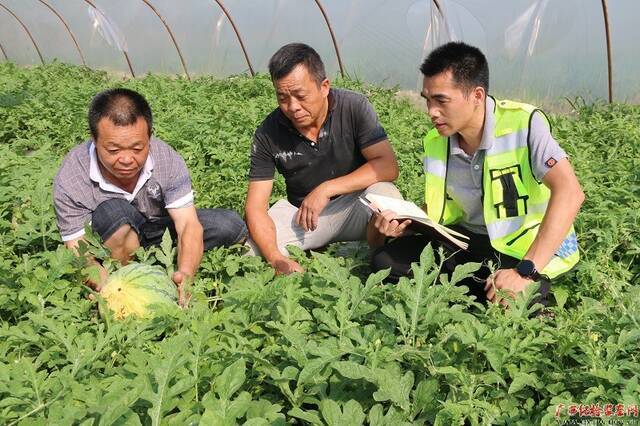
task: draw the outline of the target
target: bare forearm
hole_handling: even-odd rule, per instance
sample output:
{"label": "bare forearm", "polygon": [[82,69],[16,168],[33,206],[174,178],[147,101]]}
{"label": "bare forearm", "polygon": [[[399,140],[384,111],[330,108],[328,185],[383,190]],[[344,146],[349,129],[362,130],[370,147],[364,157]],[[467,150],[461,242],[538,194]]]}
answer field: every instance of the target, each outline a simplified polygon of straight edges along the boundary
{"label": "bare forearm", "polygon": [[545,268],[566,236],[580,208],[584,199],[584,195],[579,188],[575,191],[568,191],[561,193],[552,193],[547,209],[536,238],[523,258],[533,261],[539,271]]}
{"label": "bare forearm", "polygon": [[251,237],[265,259],[266,260],[271,263],[277,257],[283,256],[277,245],[277,237],[275,225],[272,219],[266,211],[247,209],[246,214],[247,224]]}
{"label": "bare forearm", "polygon": [[178,270],[192,277],[194,276],[200,264],[203,254],[203,230],[199,223],[196,225],[190,225],[185,228],[181,235],[178,236]]}

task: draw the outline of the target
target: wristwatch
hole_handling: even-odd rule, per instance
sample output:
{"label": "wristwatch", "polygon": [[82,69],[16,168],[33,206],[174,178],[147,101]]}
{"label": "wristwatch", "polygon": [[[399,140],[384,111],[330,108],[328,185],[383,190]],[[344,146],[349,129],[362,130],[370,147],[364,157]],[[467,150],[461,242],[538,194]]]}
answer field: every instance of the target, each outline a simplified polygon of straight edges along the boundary
{"label": "wristwatch", "polygon": [[524,278],[529,279],[535,281],[540,281],[543,277],[537,270],[534,263],[530,260],[524,259],[519,262],[515,268],[518,274]]}

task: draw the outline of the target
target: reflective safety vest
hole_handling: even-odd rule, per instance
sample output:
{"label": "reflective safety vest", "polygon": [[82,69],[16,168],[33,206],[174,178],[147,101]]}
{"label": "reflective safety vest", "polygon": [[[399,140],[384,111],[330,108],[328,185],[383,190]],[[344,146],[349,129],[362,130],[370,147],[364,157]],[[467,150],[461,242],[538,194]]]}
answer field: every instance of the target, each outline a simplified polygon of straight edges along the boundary
{"label": "reflective safety vest", "polygon": [[[494,143],[486,152],[483,166],[482,193],[483,215],[492,247],[499,252],[519,259],[523,258],[536,237],[550,197],[550,190],[532,174],[528,135],[533,114],[537,109],[531,105],[503,100],[496,101]],[[463,210],[446,194],[447,164],[449,156],[449,138],[440,136],[434,128],[424,137],[425,199],[427,214],[432,220],[445,225],[459,223],[463,216]],[[579,259],[576,235],[573,226],[549,263],[541,272],[552,278],[571,269]]]}

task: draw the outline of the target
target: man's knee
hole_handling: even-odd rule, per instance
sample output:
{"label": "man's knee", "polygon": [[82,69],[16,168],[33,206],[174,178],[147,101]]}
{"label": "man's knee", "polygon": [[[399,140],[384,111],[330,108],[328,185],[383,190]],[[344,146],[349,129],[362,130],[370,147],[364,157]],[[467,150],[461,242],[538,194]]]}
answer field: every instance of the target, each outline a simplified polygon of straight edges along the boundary
{"label": "man's knee", "polygon": [[127,262],[131,256],[140,245],[139,237],[137,231],[127,224],[123,224],[105,240],[103,240],[103,244],[111,251],[111,257],[118,260],[123,264]]}
{"label": "man's knee", "polygon": [[371,258],[371,267],[373,272],[377,272],[381,270],[389,268],[393,265],[393,261],[391,257],[387,251],[386,251],[384,246],[377,249],[372,253]]}
{"label": "man's knee", "polygon": [[248,232],[246,225],[238,213],[232,210],[216,208],[214,209],[197,209],[198,217],[203,228],[204,249],[207,250],[219,246],[228,246],[244,242],[247,238]]}
{"label": "man's knee", "polygon": [[128,230],[134,230],[136,235],[140,235],[140,229],[145,219],[130,203],[123,199],[111,199],[101,203],[92,213],[92,217],[91,224],[93,232],[97,233],[103,241],[110,240],[113,235],[118,231],[126,234],[127,232],[119,230],[128,224]]}
{"label": "man's knee", "polygon": [[386,246],[382,246],[374,251],[371,256],[371,264],[372,272],[377,272],[386,269],[391,269],[390,273],[385,281],[396,284],[401,276],[406,276],[410,274],[410,270],[406,270],[401,267],[393,257]]}
{"label": "man's knee", "polygon": [[364,194],[374,194],[381,195],[393,198],[403,199],[403,198],[400,192],[394,184],[390,182],[378,182],[371,185],[364,190]]}

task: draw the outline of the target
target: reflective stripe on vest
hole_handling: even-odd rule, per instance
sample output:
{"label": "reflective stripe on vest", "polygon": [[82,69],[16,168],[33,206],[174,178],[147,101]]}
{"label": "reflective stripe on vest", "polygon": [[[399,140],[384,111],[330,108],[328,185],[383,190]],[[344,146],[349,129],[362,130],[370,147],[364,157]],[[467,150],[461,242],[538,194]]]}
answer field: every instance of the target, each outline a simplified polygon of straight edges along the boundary
{"label": "reflective stripe on vest", "polygon": [[[532,171],[528,142],[530,123],[536,108],[530,105],[504,100],[496,102],[494,140],[493,146],[487,150],[483,167],[483,216],[493,248],[500,252],[519,259],[523,258],[536,237],[550,197],[550,190],[535,178]],[[446,225],[458,223],[463,216],[463,211],[446,193],[447,161],[449,157],[449,139],[441,136],[434,128],[424,138],[425,199],[427,215],[433,220]],[[572,226],[563,242],[549,263],[542,272],[552,278],[571,269],[577,262],[579,258],[576,235]]]}

